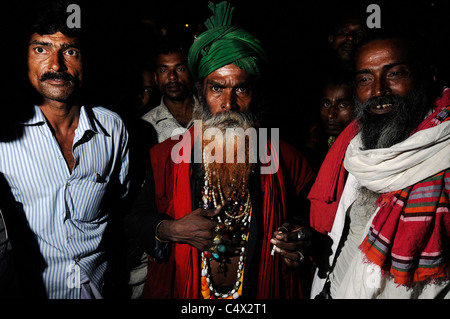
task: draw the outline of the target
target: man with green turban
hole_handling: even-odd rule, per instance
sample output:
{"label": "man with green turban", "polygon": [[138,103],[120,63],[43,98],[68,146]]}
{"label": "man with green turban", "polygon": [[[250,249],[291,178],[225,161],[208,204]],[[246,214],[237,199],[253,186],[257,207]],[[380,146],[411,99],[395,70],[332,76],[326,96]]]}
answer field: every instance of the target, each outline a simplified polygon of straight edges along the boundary
{"label": "man with green turban", "polygon": [[[154,259],[149,262],[147,279],[142,298],[228,299],[235,298],[300,298],[308,294],[310,269],[303,256],[309,246],[311,234],[302,226],[302,219],[307,220],[307,194],[314,175],[304,156],[272,134],[271,139],[256,133],[257,119],[255,113],[259,105],[255,103],[259,87],[254,83],[261,78],[262,65],[267,62],[266,54],[258,40],[240,28],[229,26],[233,10],[226,1],[217,5],[209,4],[215,15],[206,22],[209,30],[199,36],[189,52],[188,63],[191,72],[197,81],[200,106],[193,110],[194,126],[182,135],[163,142],[150,149],[151,169],[143,190],[133,209],[130,233],[136,236],[141,248]],[[229,141],[229,128],[235,133],[253,131],[260,143],[237,145]],[[251,161],[249,155],[258,144],[265,151],[258,161]],[[214,129],[214,156],[211,151],[212,139],[206,132]],[[235,160],[241,149],[245,151],[244,161]],[[233,151],[230,161],[228,156],[229,148]],[[266,171],[272,163],[276,169]]]}

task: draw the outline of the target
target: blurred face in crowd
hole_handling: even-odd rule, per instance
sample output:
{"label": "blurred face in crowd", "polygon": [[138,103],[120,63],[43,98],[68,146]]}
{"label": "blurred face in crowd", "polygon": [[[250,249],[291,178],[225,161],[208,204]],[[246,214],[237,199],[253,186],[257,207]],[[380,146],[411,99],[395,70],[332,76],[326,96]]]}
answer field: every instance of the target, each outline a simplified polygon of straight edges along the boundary
{"label": "blurred face in crowd", "polygon": [[353,94],[351,86],[348,84],[329,84],[325,86],[323,93],[323,97],[321,109],[321,121],[327,133],[331,136],[338,136],[342,131],[353,119]]}
{"label": "blurred face in crowd", "polygon": [[31,36],[28,48],[28,76],[30,81],[33,86],[45,99],[57,101],[61,102],[65,102],[73,98],[83,83],[82,58],[78,39],[73,37],[69,37],[57,31],[56,33],[47,35],[40,35],[35,33]]}
{"label": "blurred face in crowd", "polygon": [[355,51],[357,46],[366,36],[365,27],[362,20],[356,19],[350,19],[346,21],[339,27],[334,35],[330,35],[328,41],[332,48],[338,55],[341,60],[349,62],[353,59]]}
{"label": "blurred face in crowd", "polygon": [[423,86],[418,84],[421,79],[416,79],[410,61],[406,43],[397,39],[387,39],[383,40],[375,40],[366,44],[359,50],[356,60],[356,83],[357,81],[355,111],[361,127],[363,145],[368,149],[389,147],[396,143],[403,141],[423,119],[429,106]]}
{"label": "blurred face in crowd", "polygon": [[148,70],[143,70],[141,73],[141,77],[142,85],[141,89],[138,95],[139,102],[138,104],[138,108],[139,110],[147,108],[152,99],[152,97],[154,93],[155,86],[155,82],[154,77],[152,72]]}
{"label": "blurred face in crowd", "polygon": [[191,94],[191,81],[186,61],[181,53],[170,53],[168,54],[159,54],[156,59],[155,81],[161,93],[163,94],[165,98],[176,101],[183,101]]}

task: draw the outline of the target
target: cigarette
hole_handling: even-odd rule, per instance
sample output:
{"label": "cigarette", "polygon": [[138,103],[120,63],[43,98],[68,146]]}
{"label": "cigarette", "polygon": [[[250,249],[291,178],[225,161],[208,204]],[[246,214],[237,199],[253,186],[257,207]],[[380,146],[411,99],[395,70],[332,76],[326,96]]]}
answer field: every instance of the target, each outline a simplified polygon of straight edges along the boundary
{"label": "cigarette", "polygon": [[275,245],[274,245],[271,251],[271,256],[275,256],[274,255],[276,251],[275,250],[277,246]]}

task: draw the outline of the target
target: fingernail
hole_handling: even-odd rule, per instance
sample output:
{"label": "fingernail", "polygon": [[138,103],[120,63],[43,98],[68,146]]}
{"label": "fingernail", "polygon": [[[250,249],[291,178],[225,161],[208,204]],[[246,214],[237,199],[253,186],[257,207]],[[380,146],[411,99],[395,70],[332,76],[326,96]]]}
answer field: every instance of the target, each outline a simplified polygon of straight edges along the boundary
{"label": "fingernail", "polygon": [[273,244],[276,244],[277,243],[276,239],[273,239],[273,238],[269,241]]}

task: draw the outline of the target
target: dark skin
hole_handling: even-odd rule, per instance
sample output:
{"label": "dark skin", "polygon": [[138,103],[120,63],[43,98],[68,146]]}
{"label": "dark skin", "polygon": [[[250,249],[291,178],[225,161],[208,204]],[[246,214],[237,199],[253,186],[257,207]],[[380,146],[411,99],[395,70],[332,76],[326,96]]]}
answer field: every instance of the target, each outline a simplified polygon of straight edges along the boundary
{"label": "dark skin", "polygon": [[[213,115],[221,112],[237,110],[246,111],[250,109],[251,104],[254,93],[250,84],[250,75],[243,70],[232,64],[229,64],[209,74],[204,80],[204,95],[211,112]],[[208,250],[211,246],[215,234],[214,229],[217,223],[210,219],[220,213],[220,207],[215,210],[209,210],[197,209],[177,220],[163,222],[158,229],[158,237],[168,241],[188,244],[202,251]],[[287,264],[294,267],[299,265],[299,256],[296,251],[305,249],[309,244],[309,230],[305,241],[298,241],[296,232],[281,234],[275,231],[273,239],[279,247],[278,253],[282,255]],[[232,286],[236,279],[235,275],[239,256],[230,257],[227,273],[217,273],[218,262],[211,261],[211,269],[215,284],[221,286]],[[295,230],[300,226],[288,224],[289,228]]]}
{"label": "dark skin", "polygon": [[[299,259],[299,251],[304,255],[307,253],[311,246],[312,231],[307,228],[297,225],[285,223],[278,230],[274,232],[274,236],[271,240],[272,244],[276,245],[275,251],[284,257],[284,260],[288,266],[293,267],[297,267],[302,263]],[[298,240],[298,231],[301,230],[305,232],[305,238],[302,240]]]}
{"label": "dark skin", "polygon": [[[83,68],[81,54],[78,45],[78,39],[64,35],[60,31],[50,35],[40,35],[36,33],[31,36],[28,51],[28,76],[30,81],[33,86],[43,97],[43,101],[40,107],[51,126],[70,171],[73,170],[75,162],[72,151],[73,140],[75,135],[75,130],[78,126],[80,107],[76,102],[75,97],[82,83]],[[65,75],[65,77],[59,78],[43,78],[44,74],[59,75]]]}
{"label": "dark skin", "polygon": [[193,98],[191,93],[190,93],[191,81],[185,59],[181,53],[171,53],[167,54],[159,54],[155,60],[156,70],[154,74],[154,79],[157,86],[164,96],[164,102],[169,110],[180,125],[186,127],[192,118],[193,104]]}
{"label": "dark skin", "polygon": [[325,86],[323,93],[323,99],[321,109],[321,121],[327,133],[331,136],[338,136],[353,119],[353,100],[352,91],[350,85],[344,84],[335,85],[329,84]]}
{"label": "dark skin", "polygon": [[350,63],[354,55],[356,47],[361,40],[366,36],[366,32],[364,28],[364,21],[356,18],[346,20],[337,30],[335,34],[329,36],[328,41],[333,50],[335,51],[341,60]]}
{"label": "dark skin", "polygon": [[[359,101],[363,103],[368,101],[371,97],[379,97],[384,95],[395,94],[405,97],[409,95],[414,89],[414,79],[412,70],[408,63],[408,53],[404,42],[396,39],[387,39],[385,40],[378,40],[370,42],[362,47],[358,53],[356,61],[356,95]],[[371,110],[374,114],[383,114],[391,111],[396,105],[382,105]]]}

